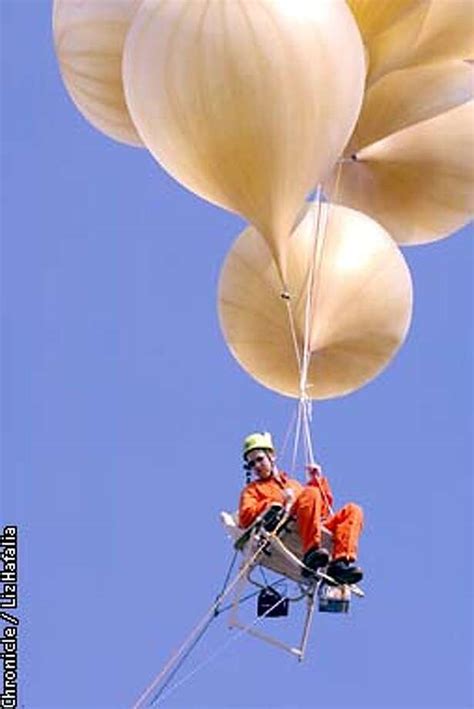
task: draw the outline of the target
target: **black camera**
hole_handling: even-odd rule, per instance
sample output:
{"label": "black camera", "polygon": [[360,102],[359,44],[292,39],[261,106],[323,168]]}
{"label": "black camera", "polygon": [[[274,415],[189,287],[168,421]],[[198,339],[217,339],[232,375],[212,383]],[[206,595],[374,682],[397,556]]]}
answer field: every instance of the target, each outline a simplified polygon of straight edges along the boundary
{"label": "black camera", "polygon": [[260,591],[257,601],[257,617],[284,617],[288,615],[289,607],[289,601],[287,597],[283,597],[277,590],[270,586],[267,586]]}

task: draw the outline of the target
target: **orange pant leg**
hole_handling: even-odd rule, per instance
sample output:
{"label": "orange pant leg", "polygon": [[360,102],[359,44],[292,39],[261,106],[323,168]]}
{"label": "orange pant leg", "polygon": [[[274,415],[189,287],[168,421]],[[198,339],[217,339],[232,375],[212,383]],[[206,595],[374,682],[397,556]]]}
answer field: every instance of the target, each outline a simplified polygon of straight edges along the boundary
{"label": "orange pant leg", "polygon": [[320,490],[315,487],[305,487],[296,499],[291,512],[296,515],[299,532],[302,540],[304,553],[312,547],[319,546],[321,539],[321,518],[323,506],[323,502]]}
{"label": "orange pant leg", "polygon": [[324,525],[333,533],[333,548],[332,552],[333,558],[346,557],[352,560],[357,558],[358,541],[363,525],[363,512],[361,507],[354,503],[348,503],[332,516],[325,520]]}

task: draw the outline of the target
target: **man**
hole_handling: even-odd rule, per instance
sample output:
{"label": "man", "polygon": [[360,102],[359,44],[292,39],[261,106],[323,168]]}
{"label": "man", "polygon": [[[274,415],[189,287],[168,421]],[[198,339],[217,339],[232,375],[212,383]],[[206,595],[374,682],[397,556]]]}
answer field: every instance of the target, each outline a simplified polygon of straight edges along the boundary
{"label": "man", "polygon": [[[267,433],[253,433],[246,437],[243,446],[243,454],[246,470],[255,472],[256,480],[249,482],[241,493],[239,509],[239,526],[245,528],[251,525],[259,515],[268,510],[264,517],[264,526],[271,531],[275,528],[285,506],[296,518],[304,550],[303,562],[312,572],[327,565],[327,573],[340,583],[358,583],[363,577],[363,572],[356,564],[358,541],[363,522],[363,513],[361,508],[353,503],[349,503],[332,515],[331,508],[333,497],[328,481],[321,474],[321,468],[316,465],[309,468],[310,480],[306,486],[289,477],[276,467],[276,457],[271,435]],[[322,524],[333,533],[332,561],[329,561],[329,552],[321,546]]]}

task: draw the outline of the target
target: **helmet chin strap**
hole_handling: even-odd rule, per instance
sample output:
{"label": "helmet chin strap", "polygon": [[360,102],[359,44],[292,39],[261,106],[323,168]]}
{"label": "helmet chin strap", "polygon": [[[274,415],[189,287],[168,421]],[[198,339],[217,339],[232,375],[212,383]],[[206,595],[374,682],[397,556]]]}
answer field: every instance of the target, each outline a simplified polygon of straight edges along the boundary
{"label": "helmet chin strap", "polygon": [[280,479],[280,472],[276,464],[276,460],[274,460],[270,462],[272,462],[271,475],[272,476],[278,480]]}

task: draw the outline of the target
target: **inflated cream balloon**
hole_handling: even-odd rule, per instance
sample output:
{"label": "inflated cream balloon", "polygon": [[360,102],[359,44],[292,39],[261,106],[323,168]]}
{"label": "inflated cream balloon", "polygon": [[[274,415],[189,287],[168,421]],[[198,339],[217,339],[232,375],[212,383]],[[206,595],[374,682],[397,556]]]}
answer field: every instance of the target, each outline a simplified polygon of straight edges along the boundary
{"label": "inflated cream balloon", "polygon": [[62,77],[72,99],[79,110],[92,125],[107,135],[121,142],[137,146],[143,145],[131,120],[124,98],[121,67],[123,47],[128,28],[141,0],[55,0],[53,11],[53,29],[55,46]]}
{"label": "inflated cream balloon", "polygon": [[412,68],[391,73],[367,90],[359,119],[346,152],[355,152],[379,140],[404,129],[440,115],[453,108],[469,102],[473,98],[474,72],[467,62],[453,61],[437,64]]}
{"label": "inflated cream balloon", "polygon": [[266,243],[254,228],[248,228],[236,241],[227,257],[221,273],[219,287],[219,316],[224,337],[233,355],[244,369],[261,384],[282,394],[295,397],[300,396],[300,376],[287,307],[291,307],[298,348],[301,353],[304,337],[306,297],[309,280],[309,265],[314,256],[314,238],[319,226],[319,246],[313,293],[313,305],[309,331],[310,359],[306,394],[312,399],[323,399],[351,393],[376,376],[388,363],[405,338],[411,318],[412,290],[410,274],[401,252],[383,228],[367,216],[343,207],[324,204],[318,218],[318,205],[312,206],[289,240],[288,257],[288,286],[292,300],[282,298],[277,270]]}
{"label": "inflated cream balloon", "polygon": [[474,57],[474,12],[472,0],[402,0],[398,3],[392,0],[349,0],[353,11],[365,40],[369,57],[368,85],[374,83],[377,79],[391,71],[423,64],[427,65],[452,60],[462,60]]}
{"label": "inflated cream balloon", "polygon": [[323,178],[346,144],[360,110],[365,74],[365,57],[361,38],[352,14],[343,0],[175,0],[145,0],[136,15],[127,38],[124,55],[124,80],[128,107],[142,139],[158,161],[181,183],[210,201],[243,215],[258,228],[268,243],[283,277],[286,241],[305,198],[317,182]]}
{"label": "inflated cream balloon", "polygon": [[474,57],[474,6],[472,0],[430,0],[429,8],[419,27],[419,33],[415,43],[410,49],[408,56],[403,65],[410,66],[425,64],[457,59],[462,60]]}
{"label": "inflated cream balloon", "polygon": [[391,28],[399,21],[410,13],[423,5],[426,6],[426,0],[347,0],[349,6],[354,15],[362,35],[365,44],[369,44],[371,39]]}
{"label": "inflated cream balloon", "polygon": [[443,64],[418,67],[388,74],[368,90],[360,117],[344,161],[335,171],[325,189],[331,200],[365,212],[383,225],[396,241],[402,244],[419,244],[441,239],[458,230],[471,219],[474,208],[474,103],[471,97],[473,69],[467,62],[450,62]]}

